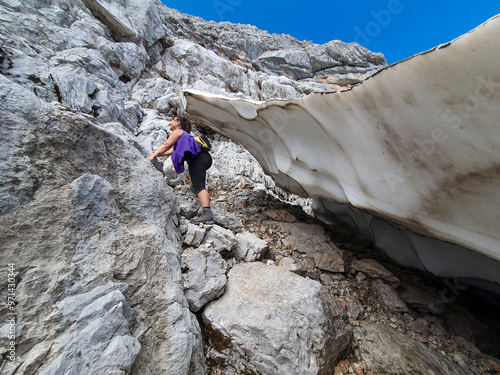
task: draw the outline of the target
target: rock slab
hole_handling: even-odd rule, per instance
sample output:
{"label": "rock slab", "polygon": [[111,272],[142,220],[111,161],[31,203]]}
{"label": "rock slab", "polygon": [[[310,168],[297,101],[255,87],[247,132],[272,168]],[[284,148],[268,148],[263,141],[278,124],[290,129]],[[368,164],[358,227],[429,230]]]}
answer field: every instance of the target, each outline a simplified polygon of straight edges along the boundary
{"label": "rock slab", "polygon": [[236,264],[228,274],[228,281],[225,294],[219,299],[209,304],[203,312],[203,320],[207,328],[209,337],[219,356],[224,357],[228,366],[237,373],[304,375],[309,374],[331,374],[337,361],[350,345],[352,334],[345,312],[340,304],[324,293],[320,283],[304,278],[278,267],[256,262]]}
{"label": "rock slab", "polygon": [[416,340],[410,339],[403,334],[391,328],[381,324],[367,324],[357,329],[356,335],[360,337],[359,342],[359,351],[360,355],[374,373],[379,374],[438,374],[457,375],[469,373],[443,356],[432,350]]}

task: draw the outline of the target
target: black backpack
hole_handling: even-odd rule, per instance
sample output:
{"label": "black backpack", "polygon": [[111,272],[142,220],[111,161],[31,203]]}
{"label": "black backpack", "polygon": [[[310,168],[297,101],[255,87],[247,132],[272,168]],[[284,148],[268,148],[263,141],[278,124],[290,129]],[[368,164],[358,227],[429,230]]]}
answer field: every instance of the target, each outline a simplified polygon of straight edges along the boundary
{"label": "black backpack", "polygon": [[211,150],[211,144],[207,136],[202,134],[201,134],[195,137],[194,138],[198,144],[201,150],[207,152]]}

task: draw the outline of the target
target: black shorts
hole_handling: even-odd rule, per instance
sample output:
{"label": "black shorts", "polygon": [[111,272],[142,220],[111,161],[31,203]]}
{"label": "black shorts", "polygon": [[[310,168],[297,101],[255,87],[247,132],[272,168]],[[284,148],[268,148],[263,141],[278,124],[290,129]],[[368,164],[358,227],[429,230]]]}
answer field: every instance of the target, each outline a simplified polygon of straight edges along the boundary
{"label": "black shorts", "polygon": [[206,189],[206,171],[211,167],[212,163],[212,159],[211,155],[207,152],[202,151],[195,157],[189,160],[189,172],[196,196],[201,191]]}

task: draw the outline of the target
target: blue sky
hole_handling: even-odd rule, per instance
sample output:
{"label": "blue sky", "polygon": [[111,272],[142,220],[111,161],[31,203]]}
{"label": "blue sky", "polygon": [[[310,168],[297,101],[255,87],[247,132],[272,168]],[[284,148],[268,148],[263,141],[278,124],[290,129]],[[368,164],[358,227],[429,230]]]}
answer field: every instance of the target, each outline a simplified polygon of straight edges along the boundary
{"label": "blue sky", "polygon": [[223,21],[253,25],[271,33],[288,34],[300,40],[308,40],[320,44],[336,39],[346,42],[356,42],[375,52],[383,52],[389,64],[393,63],[452,40],[474,28],[500,12],[500,0],[479,0],[475,1],[447,0],[350,0],[334,1],[252,0],[161,0],[165,5],[191,15],[198,16],[206,20]]}

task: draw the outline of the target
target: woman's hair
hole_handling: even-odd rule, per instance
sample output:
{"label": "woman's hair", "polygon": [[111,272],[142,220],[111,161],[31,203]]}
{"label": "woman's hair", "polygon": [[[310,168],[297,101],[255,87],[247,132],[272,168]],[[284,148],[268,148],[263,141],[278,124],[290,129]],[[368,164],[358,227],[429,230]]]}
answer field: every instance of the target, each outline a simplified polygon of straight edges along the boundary
{"label": "woman's hair", "polygon": [[184,117],[180,116],[175,116],[175,119],[180,122],[181,129],[182,129],[188,133],[188,134],[191,133],[192,127],[190,120]]}

